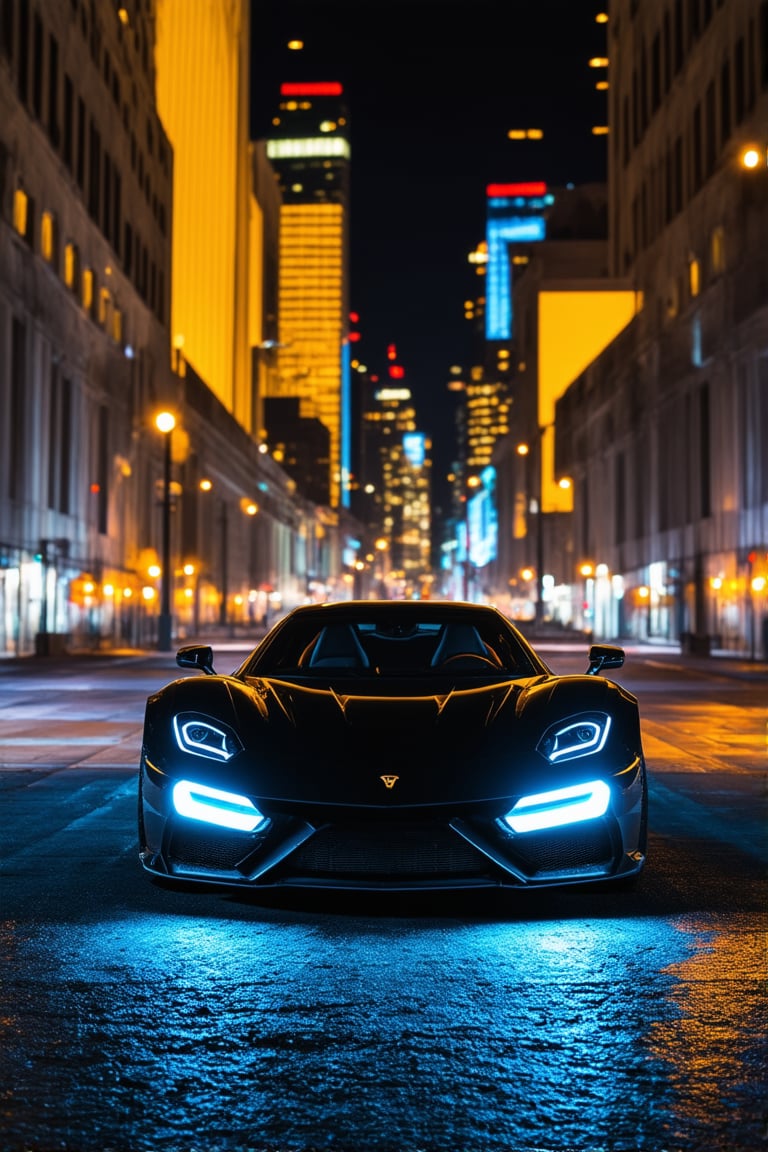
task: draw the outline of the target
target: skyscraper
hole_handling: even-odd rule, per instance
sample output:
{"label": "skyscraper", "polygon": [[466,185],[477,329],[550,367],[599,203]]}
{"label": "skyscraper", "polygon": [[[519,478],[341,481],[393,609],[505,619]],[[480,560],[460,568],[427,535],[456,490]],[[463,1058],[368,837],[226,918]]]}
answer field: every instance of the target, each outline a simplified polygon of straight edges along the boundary
{"label": "skyscraper", "polygon": [[[155,56],[158,111],[173,148],[174,179],[173,202],[173,290],[170,335],[174,346],[245,429],[253,429],[248,307],[248,218],[250,175],[248,143],[249,33],[249,5],[242,0],[218,0],[205,4],[190,4],[185,0],[156,0]],[[146,194],[152,196],[147,175]]]}
{"label": "skyscraper", "polygon": [[281,86],[280,103],[266,151],[277,173],[283,198],[280,214],[279,304],[279,370],[272,384],[276,395],[300,397],[300,416],[319,419],[330,430],[330,500],[332,507],[349,506],[350,446],[350,374],[348,332],[350,123],[340,83],[286,83]]}

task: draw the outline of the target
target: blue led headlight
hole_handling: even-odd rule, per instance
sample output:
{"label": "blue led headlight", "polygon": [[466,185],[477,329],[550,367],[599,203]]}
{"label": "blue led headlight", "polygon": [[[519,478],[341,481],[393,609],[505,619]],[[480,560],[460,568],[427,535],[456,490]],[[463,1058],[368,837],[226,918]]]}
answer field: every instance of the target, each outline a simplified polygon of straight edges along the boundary
{"label": "blue led headlight", "polygon": [[537,749],[550,763],[558,763],[592,755],[602,750],[606,742],[611,724],[611,717],[603,713],[586,713],[565,719],[551,726],[540,740]]}
{"label": "blue led headlight", "polygon": [[234,732],[225,725],[201,715],[193,713],[179,713],[173,717],[173,730],[177,745],[181,751],[221,762],[229,761],[238,752],[242,750],[242,744]]}
{"label": "blue led headlight", "polygon": [[256,807],[248,797],[199,784],[186,780],[180,780],[173,787],[173,803],[178,814],[191,819],[246,832],[252,832],[264,827],[270,821]]}
{"label": "blue led headlight", "polygon": [[562,826],[600,817],[606,812],[610,799],[610,788],[604,781],[596,780],[573,786],[521,797],[504,817],[503,822],[514,832],[521,833]]}

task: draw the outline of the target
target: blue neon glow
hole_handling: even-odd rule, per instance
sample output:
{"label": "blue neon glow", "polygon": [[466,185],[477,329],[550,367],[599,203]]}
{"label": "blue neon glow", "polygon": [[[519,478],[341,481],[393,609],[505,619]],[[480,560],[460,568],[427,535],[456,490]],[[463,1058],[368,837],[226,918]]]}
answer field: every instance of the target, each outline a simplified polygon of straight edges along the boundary
{"label": "blue neon glow", "polygon": [[416,432],[404,433],[402,441],[404,453],[409,465],[415,469],[419,469],[423,467],[426,455],[426,438],[425,434]]}
{"label": "blue neon glow", "polygon": [[247,797],[212,788],[182,779],[173,786],[173,800],[176,812],[185,817],[241,831],[250,832],[262,827],[268,820],[253,804]]}
{"label": "blue neon glow", "polygon": [[602,750],[607,739],[611,724],[610,716],[602,714],[574,717],[560,725],[549,729],[538,745],[538,749],[551,763],[591,755]]}
{"label": "blue neon glow", "polygon": [[494,466],[488,466],[481,473],[482,485],[475,494],[467,500],[467,531],[469,550],[469,560],[475,567],[482,568],[496,559],[498,551],[498,519],[496,493],[496,470]]}
{"label": "blue neon glow", "polygon": [[351,500],[350,485],[352,452],[351,441],[352,437],[351,386],[351,355],[349,343],[345,341],[342,345],[339,445],[340,455],[340,505],[349,508]]}
{"label": "blue neon glow", "polygon": [[597,780],[586,783],[520,798],[503,820],[514,832],[521,833],[562,826],[601,817],[606,812],[610,799],[610,789],[604,781]]}
{"label": "blue neon glow", "polygon": [[234,734],[198,715],[181,713],[173,717],[173,730],[177,745],[182,751],[207,758],[226,762],[240,750],[241,746]]}
{"label": "blue neon glow", "polygon": [[512,300],[511,267],[508,245],[512,243],[541,241],[545,238],[546,226],[544,216],[522,216],[516,214],[500,218],[490,216],[487,221],[486,230],[488,257],[486,277],[486,340],[509,340],[512,336]]}

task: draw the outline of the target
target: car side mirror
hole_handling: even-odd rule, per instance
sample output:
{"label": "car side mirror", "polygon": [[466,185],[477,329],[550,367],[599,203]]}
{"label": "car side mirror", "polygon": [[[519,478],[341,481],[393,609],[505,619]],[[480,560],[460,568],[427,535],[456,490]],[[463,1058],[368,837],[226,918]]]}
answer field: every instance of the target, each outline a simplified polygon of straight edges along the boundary
{"label": "car side mirror", "polygon": [[625,659],[625,653],[623,648],[610,645],[592,645],[589,650],[589,666],[587,670],[588,675],[598,675],[605,669],[622,667]]}
{"label": "car side mirror", "polygon": [[180,667],[196,669],[207,675],[215,675],[215,670],[213,664],[212,647],[204,645],[194,645],[184,647],[178,650],[176,656],[176,662]]}

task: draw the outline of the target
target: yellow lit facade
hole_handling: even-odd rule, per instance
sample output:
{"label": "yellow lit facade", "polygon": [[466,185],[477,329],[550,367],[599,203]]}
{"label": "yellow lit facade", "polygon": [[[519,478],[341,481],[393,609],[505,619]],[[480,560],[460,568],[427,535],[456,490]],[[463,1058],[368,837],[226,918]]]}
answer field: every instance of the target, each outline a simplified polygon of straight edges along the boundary
{"label": "yellow lit facade", "polygon": [[249,286],[249,153],[248,149],[249,7],[247,0],[156,0],[156,86],[158,111],[174,150],[171,338],[197,373],[244,428],[252,429],[248,294]]}
{"label": "yellow lit facade", "polygon": [[494,446],[498,439],[509,432],[509,415],[510,403],[508,389],[504,382],[487,378],[482,368],[472,368],[470,381],[466,384],[466,462],[469,472],[478,471],[490,464]]}
{"label": "yellow lit facade", "polygon": [[272,394],[300,397],[300,417],[317,418],[327,427],[330,436],[329,473],[330,506],[350,506],[350,359],[348,333],[350,122],[340,82],[288,82],[281,85],[279,107],[267,145],[267,155],[276,171],[283,202],[280,207],[278,297],[279,344],[277,377],[266,384]]}
{"label": "yellow lit facade", "polygon": [[392,573],[409,583],[418,582],[430,572],[431,493],[431,439],[418,432],[414,405],[411,390],[405,387],[382,387],[374,395],[375,404],[364,415],[368,445],[377,459],[380,476],[380,490],[377,495],[382,531],[387,540]]}
{"label": "yellow lit facade", "polygon": [[541,446],[541,507],[544,512],[568,512],[573,510],[572,490],[559,487],[554,472],[554,422],[556,402],[570,385],[631,320],[640,306],[637,294],[630,290],[588,291],[544,291],[538,293],[539,320],[538,325],[538,425],[543,430]]}
{"label": "yellow lit facade", "polygon": [[342,365],[341,350],[345,335],[344,278],[344,206],[338,203],[289,203],[282,206],[280,220],[279,296],[280,394],[300,397],[301,418],[318,418],[330,431],[330,481],[331,503],[336,508],[340,504],[342,403]]}

